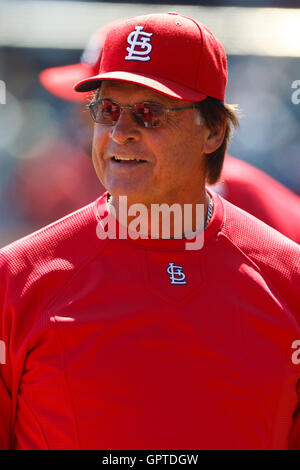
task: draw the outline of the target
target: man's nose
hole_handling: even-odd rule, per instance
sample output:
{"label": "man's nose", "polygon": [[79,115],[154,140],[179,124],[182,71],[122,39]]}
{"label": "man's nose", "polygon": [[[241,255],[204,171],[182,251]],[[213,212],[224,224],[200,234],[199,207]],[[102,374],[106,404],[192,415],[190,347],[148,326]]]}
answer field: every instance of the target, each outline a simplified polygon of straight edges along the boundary
{"label": "man's nose", "polygon": [[140,133],[139,126],[135,120],[130,109],[122,109],[118,120],[112,128],[110,132],[110,136],[116,143],[121,144],[125,143],[129,141],[137,141],[140,137]]}

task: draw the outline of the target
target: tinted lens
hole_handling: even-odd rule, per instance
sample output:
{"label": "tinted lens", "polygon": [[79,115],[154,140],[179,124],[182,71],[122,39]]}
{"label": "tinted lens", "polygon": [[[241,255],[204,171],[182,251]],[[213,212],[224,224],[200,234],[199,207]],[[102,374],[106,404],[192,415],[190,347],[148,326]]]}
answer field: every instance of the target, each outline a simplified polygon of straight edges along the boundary
{"label": "tinted lens", "polygon": [[[160,127],[166,120],[166,113],[164,107],[158,103],[148,102],[143,102],[134,105],[131,109],[133,115],[139,125],[147,127]],[[113,125],[118,121],[122,107],[118,104],[108,99],[104,99],[90,104],[89,106],[92,117],[95,122],[104,124]],[[125,106],[122,108],[130,108],[129,106]]]}
{"label": "tinted lens", "polygon": [[102,123],[103,122],[117,122],[119,118],[120,114],[120,106],[117,104],[109,100],[103,100],[100,102],[100,106],[101,110],[99,110],[99,115],[100,113],[103,119]]}
{"label": "tinted lens", "polygon": [[159,127],[165,120],[165,114],[163,106],[158,103],[146,102],[135,104],[134,108],[136,116],[140,119],[145,127]]}
{"label": "tinted lens", "polygon": [[95,122],[105,124],[114,124],[119,118],[120,113],[120,109],[119,105],[109,100],[102,100],[90,104],[89,106],[92,117]]}

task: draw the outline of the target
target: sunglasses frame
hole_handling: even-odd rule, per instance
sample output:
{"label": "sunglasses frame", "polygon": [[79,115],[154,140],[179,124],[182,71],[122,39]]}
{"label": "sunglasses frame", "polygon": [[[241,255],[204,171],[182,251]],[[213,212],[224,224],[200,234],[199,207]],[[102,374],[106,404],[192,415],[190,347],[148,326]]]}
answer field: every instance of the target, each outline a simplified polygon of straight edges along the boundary
{"label": "sunglasses frame", "polygon": [[[144,101],[136,103],[132,105],[121,105],[113,100],[105,99],[98,99],[98,100],[90,103],[86,106],[89,108],[91,116],[94,122],[105,125],[115,125],[118,121],[120,117],[121,113],[124,109],[130,109],[132,115],[137,123],[142,127],[149,127],[153,128],[157,127],[161,127],[162,123],[165,124],[167,120],[167,114],[170,112],[174,112],[189,109],[195,108],[195,105],[182,107],[178,108],[168,108],[161,104],[161,103],[149,101]],[[96,120],[93,112],[93,108],[101,103],[106,102],[108,101],[115,105],[117,105],[119,109],[119,117],[117,121],[112,121],[104,122]],[[139,116],[136,112],[134,108],[138,106],[146,103],[151,105],[152,104],[157,106],[161,109],[163,118],[161,120],[159,125],[152,126],[150,122],[144,122],[142,117]]]}

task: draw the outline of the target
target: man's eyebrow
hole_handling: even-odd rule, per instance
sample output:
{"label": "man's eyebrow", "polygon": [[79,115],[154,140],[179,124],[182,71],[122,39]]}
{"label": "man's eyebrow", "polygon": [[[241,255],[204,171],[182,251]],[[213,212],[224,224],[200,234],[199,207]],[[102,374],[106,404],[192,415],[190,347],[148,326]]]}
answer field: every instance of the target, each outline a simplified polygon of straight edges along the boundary
{"label": "man's eyebrow", "polygon": [[[144,98],[136,101],[135,104],[145,102],[149,102],[153,103],[160,104],[167,108],[179,107],[177,103],[169,102],[169,100],[163,95],[158,97],[154,97]],[[103,99],[107,99],[113,102],[117,102],[118,104],[118,101],[112,98],[108,95],[109,94],[103,93],[102,95],[100,90],[99,93],[95,96],[95,100]],[[181,103],[181,102],[182,101],[178,100],[178,104]]]}

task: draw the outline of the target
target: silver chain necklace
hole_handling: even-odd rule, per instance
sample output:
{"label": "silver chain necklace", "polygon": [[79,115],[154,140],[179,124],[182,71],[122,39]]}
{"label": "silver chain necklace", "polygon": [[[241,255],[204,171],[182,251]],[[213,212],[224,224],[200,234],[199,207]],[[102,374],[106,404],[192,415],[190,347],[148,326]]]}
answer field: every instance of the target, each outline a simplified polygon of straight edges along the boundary
{"label": "silver chain necklace", "polygon": [[[206,219],[204,224],[204,228],[205,230],[207,226],[210,221],[212,215],[213,209],[213,200],[209,193],[207,191],[206,193],[207,195],[209,200],[207,214]],[[110,209],[111,205],[111,202],[112,198],[110,194],[108,194],[108,198],[107,201],[108,205],[108,209]],[[196,233],[203,229],[203,226],[202,226],[199,228],[194,232],[191,233]]]}
{"label": "silver chain necklace", "polygon": [[213,210],[213,200],[209,193],[207,191],[207,195],[209,199],[209,203],[208,208],[206,219],[204,226],[204,228],[206,228],[211,218]]}

